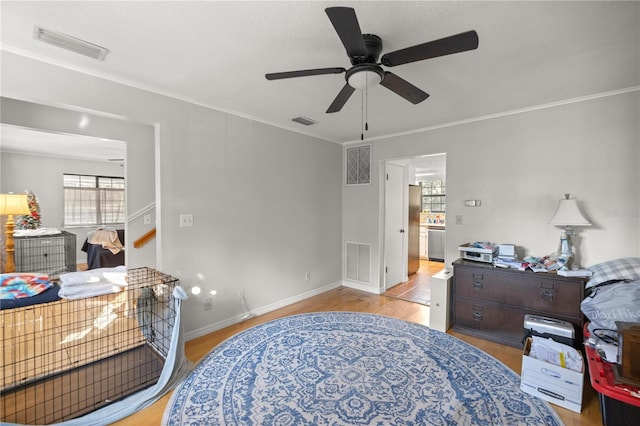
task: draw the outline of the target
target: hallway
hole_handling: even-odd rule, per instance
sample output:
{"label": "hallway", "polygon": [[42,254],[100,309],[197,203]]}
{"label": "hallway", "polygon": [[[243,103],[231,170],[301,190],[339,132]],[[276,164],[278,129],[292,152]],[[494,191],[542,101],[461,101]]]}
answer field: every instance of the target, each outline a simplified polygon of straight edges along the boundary
{"label": "hallway", "polygon": [[387,290],[383,295],[386,296],[413,302],[428,306],[430,303],[430,278],[435,274],[444,268],[444,263],[425,260],[421,259],[419,268],[417,272],[409,276],[409,280],[401,283]]}

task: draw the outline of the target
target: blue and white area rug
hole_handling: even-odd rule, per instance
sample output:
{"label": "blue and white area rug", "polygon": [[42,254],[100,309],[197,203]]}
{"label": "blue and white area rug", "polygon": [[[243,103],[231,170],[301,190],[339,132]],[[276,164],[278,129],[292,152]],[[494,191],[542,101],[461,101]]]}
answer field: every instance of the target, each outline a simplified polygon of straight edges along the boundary
{"label": "blue and white area rug", "polygon": [[546,402],[520,391],[520,377],[493,357],[454,337],[415,323],[372,314],[345,312],[328,312],[297,315],[278,319],[244,331],[222,343],[205,357],[173,394],[163,417],[163,425],[421,425],[434,424],[467,425],[562,425],[562,421]]}

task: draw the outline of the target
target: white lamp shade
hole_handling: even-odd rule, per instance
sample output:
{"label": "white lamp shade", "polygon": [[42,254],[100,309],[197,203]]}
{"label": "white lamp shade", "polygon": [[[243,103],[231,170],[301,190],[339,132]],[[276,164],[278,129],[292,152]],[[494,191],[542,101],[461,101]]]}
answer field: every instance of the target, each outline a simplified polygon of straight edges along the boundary
{"label": "white lamp shade", "polygon": [[582,214],[579,210],[576,199],[563,199],[559,201],[558,208],[554,216],[548,223],[557,226],[590,226],[591,224]]}
{"label": "white lamp shade", "polygon": [[381,75],[375,72],[366,70],[364,71],[357,72],[349,76],[348,80],[348,84],[352,87],[359,90],[372,87],[380,83],[381,81]]}
{"label": "white lamp shade", "polygon": [[27,194],[0,194],[0,215],[25,215],[30,214],[30,210],[29,210]]}

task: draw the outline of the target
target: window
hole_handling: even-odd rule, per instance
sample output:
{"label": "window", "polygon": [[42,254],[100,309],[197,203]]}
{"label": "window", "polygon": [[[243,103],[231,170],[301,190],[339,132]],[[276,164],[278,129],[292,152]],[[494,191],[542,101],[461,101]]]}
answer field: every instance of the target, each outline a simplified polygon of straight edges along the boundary
{"label": "window", "polygon": [[422,210],[432,212],[445,212],[446,208],[446,185],[444,180],[440,179],[432,179],[420,182],[422,186]]}
{"label": "window", "polygon": [[125,197],[124,178],[85,175],[63,174],[64,196],[64,226],[107,225],[121,224],[125,222]]}

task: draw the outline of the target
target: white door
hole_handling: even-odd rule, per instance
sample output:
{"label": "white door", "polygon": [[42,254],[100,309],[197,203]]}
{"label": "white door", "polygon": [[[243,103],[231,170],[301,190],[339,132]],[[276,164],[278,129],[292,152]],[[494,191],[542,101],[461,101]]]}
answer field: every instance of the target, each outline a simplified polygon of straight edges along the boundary
{"label": "white door", "polygon": [[406,243],[406,236],[404,214],[405,210],[404,189],[404,168],[395,164],[386,163],[385,168],[385,234],[384,257],[385,278],[384,283],[386,290],[401,282],[404,274],[404,270],[403,266],[406,262],[403,258],[403,249]]}

